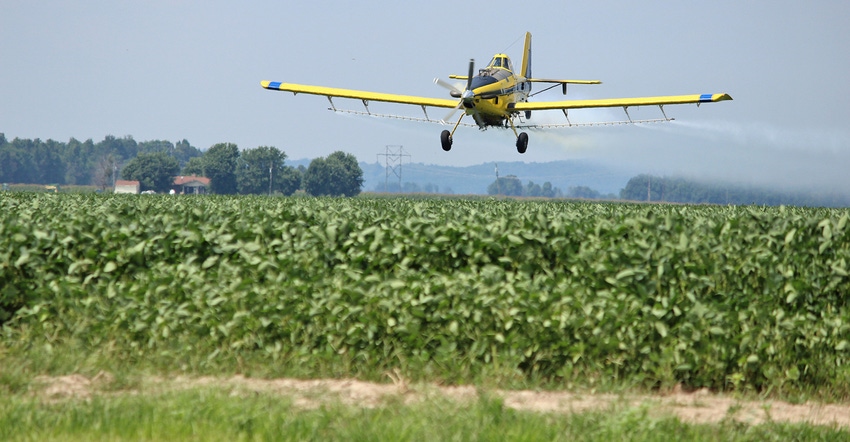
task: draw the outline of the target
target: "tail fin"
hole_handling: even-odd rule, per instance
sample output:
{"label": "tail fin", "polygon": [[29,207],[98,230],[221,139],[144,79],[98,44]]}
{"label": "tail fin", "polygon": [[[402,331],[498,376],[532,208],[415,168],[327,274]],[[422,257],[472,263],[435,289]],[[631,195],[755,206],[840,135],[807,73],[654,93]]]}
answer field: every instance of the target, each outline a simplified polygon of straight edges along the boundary
{"label": "tail fin", "polygon": [[521,75],[526,78],[532,78],[531,71],[531,32],[526,32],[522,61],[521,66]]}

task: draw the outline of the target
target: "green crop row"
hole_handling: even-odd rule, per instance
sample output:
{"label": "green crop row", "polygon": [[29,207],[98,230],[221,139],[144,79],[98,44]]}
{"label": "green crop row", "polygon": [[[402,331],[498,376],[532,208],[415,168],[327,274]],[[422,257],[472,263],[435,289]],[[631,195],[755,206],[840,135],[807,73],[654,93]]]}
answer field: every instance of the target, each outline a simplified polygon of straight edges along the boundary
{"label": "green crop row", "polygon": [[15,316],[4,325],[4,345],[17,348],[38,343],[82,342],[87,348],[112,347],[117,354],[134,358],[200,355],[208,359],[246,356],[308,367],[320,360],[342,359],[348,375],[367,368],[419,367],[439,378],[458,379],[495,369],[528,378],[576,380],[612,379],[652,386],[680,383],[692,387],[769,389],[837,389],[850,393],[850,265],[850,237],[847,210],[745,207],[667,206],[495,200],[311,199],[95,195],[1,194],[0,203],[0,306]]}

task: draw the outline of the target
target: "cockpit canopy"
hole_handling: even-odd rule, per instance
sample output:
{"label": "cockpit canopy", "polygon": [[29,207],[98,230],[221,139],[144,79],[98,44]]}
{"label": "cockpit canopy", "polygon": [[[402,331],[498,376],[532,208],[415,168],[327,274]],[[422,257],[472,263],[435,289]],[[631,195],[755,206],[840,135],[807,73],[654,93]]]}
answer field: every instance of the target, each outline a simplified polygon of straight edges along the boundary
{"label": "cockpit canopy", "polygon": [[492,59],[488,65],[488,68],[501,68],[513,71],[513,68],[510,59],[507,55],[503,54],[496,54]]}

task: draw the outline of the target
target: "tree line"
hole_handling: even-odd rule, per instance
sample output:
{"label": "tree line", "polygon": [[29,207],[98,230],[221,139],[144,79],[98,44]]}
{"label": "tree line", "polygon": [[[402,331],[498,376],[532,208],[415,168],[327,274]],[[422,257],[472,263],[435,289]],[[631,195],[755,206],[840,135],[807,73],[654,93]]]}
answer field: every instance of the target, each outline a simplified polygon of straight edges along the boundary
{"label": "tree line", "polygon": [[396,181],[391,182],[387,181],[383,182],[380,182],[373,187],[373,192],[382,193],[395,193],[412,194],[416,193],[437,194],[455,194],[451,187],[447,186],[441,188],[439,185],[431,183],[430,182],[423,185],[413,182],[405,182],[400,184]]}
{"label": "tree line", "polygon": [[529,180],[524,186],[520,179],[514,175],[508,175],[499,178],[488,186],[487,191],[488,195],[496,195],[551,198],[586,199],[605,199],[609,200],[616,199],[616,195],[610,194],[604,195],[594,189],[587,186],[570,186],[565,193],[558,187],[553,186],[550,181],[544,182],[542,186]]}
{"label": "tree line", "polygon": [[182,175],[204,176],[210,179],[210,191],[220,194],[253,194],[276,193],[290,195],[300,190],[311,195],[352,196],[359,194],[363,183],[363,173],[353,155],[338,151],[328,156],[314,159],[308,167],[301,166],[297,168],[285,165],[286,153],[274,147],[262,146],[242,151],[234,143],[218,143],[206,151],[195,148],[185,139],[176,143],[161,140],[137,142],[130,136],[119,138],[109,136],[95,144],[91,139],[81,142],[73,138],[68,142],[32,140],[16,138],[10,142],[0,132],[0,182],[61,185],[93,185],[103,190],[111,188],[117,179],[138,180],[142,190],[168,192],[175,176]]}
{"label": "tree line", "polygon": [[669,202],[699,204],[703,203],[725,205],[747,205],[752,204],[773,206],[781,205],[832,207],[847,207],[850,203],[850,196],[838,192],[832,193],[797,191],[789,191],[731,184],[702,182],[676,177],[660,177],[643,174],[631,178],[620,192],[620,198],[625,200],[659,202]]}
{"label": "tree line", "polygon": [[563,192],[558,187],[554,187],[549,181],[545,182],[542,186],[530,181],[524,186],[519,178],[514,175],[509,175],[499,178],[488,186],[487,192],[490,195],[520,196],[529,197],[559,198],[564,196]]}
{"label": "tree line", "polygon": [[164,152],[175,159],[181,168],[192,158],[202,156],[203,152],[193,146],[185,139],[174,143],[162,140],[137,142],[130,136],[119,138],[110,135],[96,143],[90,139],[83,141],[72,138],[67,142],[49,140],[16,138],[10,141],[0,132],[0,182],[61,185],[93,185],[104,189],[112,186],[116,174],[126,163],[140,154],[158,152]]}

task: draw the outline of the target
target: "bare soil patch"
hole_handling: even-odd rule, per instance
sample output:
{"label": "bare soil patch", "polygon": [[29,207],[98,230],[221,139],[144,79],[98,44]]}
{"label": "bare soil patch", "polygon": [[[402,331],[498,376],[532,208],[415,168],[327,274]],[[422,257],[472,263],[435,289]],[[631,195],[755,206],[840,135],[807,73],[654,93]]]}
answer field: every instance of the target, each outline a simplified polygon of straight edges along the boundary
{"label": "bare soil patch", "polygon": [[[410,384],[397,373],[387,373],[394,383],[384,384],[348,379],[321,379],[315,380],[283,379],[259,379],[236,376],[227,378],[217,377],[189,377],[179,376],[172,378],[151,377],[143,379],[138,388],[133,390],[110,390],[109,385],[115,378],[106,372],[90,378],[77,374],[62,376],[39,376],[34,379],[30,394],[49,402],[72,399],[88,400],[96,395],[153,394],[196,388],[216,388],[229,390],[231,395],[272,394],[289,398],[297,407],[314,408],[336,401],[349,406],[378,407],[389,402],[411,404],[435,398],[443,398],[460,402],[478,400],[479,390],[472,386],[441,386],[433,384]],[[811,402],[796,404],[775,400],[744,400],[703,390],[688,393],[675,388],[671,394],[660,395],[518,390],[487,390],[487,394],[500,397],[506,407],[521,410],[552,413],[573,413],[624,408],[647,407],[654,416],[674,416],[685,422],[696,423],[715,423],[727,418],[753,425],[768,422],[805,423],[850,428],[850,404],[826,404]]]}

